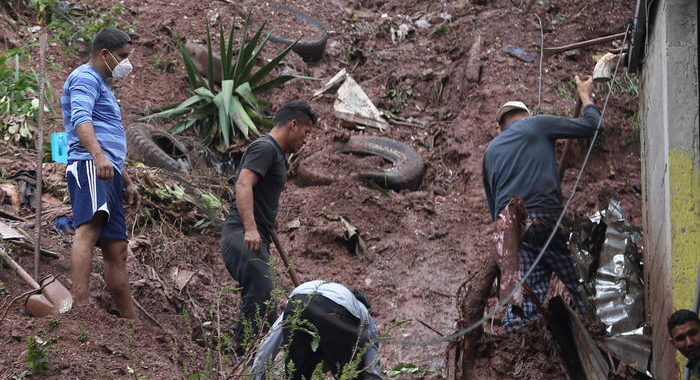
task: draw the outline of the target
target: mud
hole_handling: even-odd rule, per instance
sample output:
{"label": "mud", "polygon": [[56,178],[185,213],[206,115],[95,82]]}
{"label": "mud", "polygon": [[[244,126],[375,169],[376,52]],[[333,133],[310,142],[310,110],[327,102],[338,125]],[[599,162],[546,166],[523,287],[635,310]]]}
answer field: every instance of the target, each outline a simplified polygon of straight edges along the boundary
{"label": "mud", "polygon": [[[521,99],[533,108],[537,105],[538,64],[521,62],[501,51],[504,45],[515,45],[536,54],[541,33],[533,12],[543,19],[546,46],[554,46],[622,31],[633,10],[628,1],[553,0],[529,3],[527,9],[516,8],[519,2],[499,0],[481,7],[465,1],[419,2],[397,0],[317,2],[298,0],[287,3],[308,12],[333,31],[323,60],[310,65],[291,53],[276,71],[328,78],[345,67],[380,109],[393,110],[401,117],[419,119],[425,127],[391,125],[383,135],[411,144],[428,163],[423,185],[417,192],[389,192],[390,198],[349,177],[328,186],[300,187],[292,177],[283,193],[278,221],[281,239],[293,259],[302,281],[317,279],[335,280],[367,293],[379,328],[402,340],[421,340],[438,336],[414,320],[391,329],[397,320],[419,319],[446,335],[458,325],[457,290],[480,257],[491,250],[490,223],[481,181],[481,157],[489,141],[498,134],[494,112],[503,101]],[[102,260],[96,254],[91,289],[95,304],[55,318],[59,327],[53,328],[52,318],[31,319],[15,304],[0,328],[0,378],[8,377],[27,369],[22,356],[28,336],[40,335],[57,340],[51,352],[48,379],[134,378],[167,379],[202,374],[220,364],[212,343],[213,326],[228,332],[236,319],[239,296],[223,289],[237,286],[225,270],[218,251],[218,229],[197,229],[188,212],[147,210],[148,217],[127,220],[134,245],[127,265],[135,298],[167,328],[164,332],[142,319],[129,326],[109,313],[111,302],[101,277]],[[188,95],[184,71],[173,38],[184,36],[201,43],[206,39],[205,22],[229,27],[231,15],[246,15],[246,4],[226,1],[155,1],[123,0],[126,11],[120,23],[134,28],[133,74],[114,86],[126,117],[142,115],[153,107],[184,100]],[[619,91],[611,98],[606,117],[606,129],[585,172],[571,211],[580,215],[604,208],[611,196],[621,200],[633,225],[641,222],[641,197],[632,189],[640,184],[639,145],[631,138],[637,99]],[[483,379],[517,379],[563,378],[555,348],[544,329],[535,329],[528,335],[488,336],[479,350],[478,370]],[[594,55],[609,45],[581,50],[573,56],[556,55],[545,62],[541,109],[547,113],[566,115],[574,103],[568,83],[574,74],[592,71]],[[381,348],[383,368],[411,362],[427,370],[425,375],[407,375],[403,378],[440,379],[445,375],[445,344],[425,347],[384,344]],[[62,130],[58,94],[67,74],[86,59],[69,55],[59,43],[51,43],[48,55],[52,88],[56,96],[50,100],[53,117],[46,132]],[[321,120],[300,155],[304,158],[325,150],[333,136],[346,130],[333,115],[333,93],[310,102]],[[42,259],[40,273],[53,274],[70,287],[70,237],[59,235],[46,223],[45,244],[63,255],[59,260]],[[296,80],[263,96],[273,110],[290,99],[308,99],[321,82]],[[373,158],[320,154],[313,167],[345,172],[384,164]],[[0,142],[0,169],[4,174],[33,167],[32,150]],[[356,257],[346,248],[340,215],[357,227],[368,250]],[[462,79],[476,35],[481,35],[480,81],[474,82]],[[0,277],[6,288],[0,299],[3,303],[26,289],[18,278],[4,269]],[[169,275],[175,266],[196,273],[183,291],[175,288]],[[406,23],[412,28],[406,39],[391,39],[391,29]],[[570,191],[577,169],[568,169],[562,182],[565,196]],[[155,58],[177,61],[174,72],[158,70]],[[436,34],[442,11],[452,15],[444,35]],[[432,25],[428,30],[416,27],[414,21],[425,15]],[[262,53],[269,59],[282,48],[270,43]],[[20,263],[31,268],[31,255],[17,252]],[[499,334],[498,320],[484,327],[489,334]],[[232,193],[212,186],[227,204]],[[92,1],[97,10],[114,4],[105,0]],[[232,372],[235,365],[229,360],[219,366]],[[168,129],[173,122],[155,123],[156,128]],[[596,88],[600,100],[607,87]],[[281,276],[282,287],[289,287],[290,281]],[[217,178],[211,183],[224,183],[229,178]],[[33,36],[18,33],[29,43]]]}

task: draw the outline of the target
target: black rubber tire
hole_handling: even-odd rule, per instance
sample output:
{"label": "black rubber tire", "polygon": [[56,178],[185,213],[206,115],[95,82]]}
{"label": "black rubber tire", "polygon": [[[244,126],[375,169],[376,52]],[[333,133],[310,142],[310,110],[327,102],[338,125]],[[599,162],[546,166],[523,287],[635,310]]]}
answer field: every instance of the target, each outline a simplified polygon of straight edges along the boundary
{"label": "black rubber tire", "polygon": [[[334,143],[333,151],[340,153],[360,153],[380,156],[395,165],[387,171],[365,172],[360,174],[359,179],[372,181],[383,187],[398,191],[403,189],[416,190],[420,187],[425,170],[425,165],[421,156],[409,146],[401,142],[386,137],[370,136],[354,136],[346,141]],[[302,184],[310,186],[331,184],[335,179],[315,173],[300,164],[297,172]]]}
{"label": "black rubber tire", "polygon": [[[271,6],[292,13],[298,19],[309,24],[322,32],[322,36],[315,40],[299,40],[292,49],[297,54],[306,62],[316,62],[322,58],[326,48],[327,41],[329,36],[327,30],[319,21],[300,10],[294,7],[288,5],[277,3],[270,3]],[[295,40],[286,38],[271,33],[269,40],[273,42],[288,45],[293,44]]]}
{"label": "black rubber tire", "polygon": [[128,151],[131,159],[140,161],[149,166],[162,168],[172,172],[186,172],[186,165],[182,165],[178,160],[187,160],[187,148],[173,136],[168,133],[158,130],[152,128],[146,124],[138,123],[134,123],[128,127],[127,132]]}
{"label": "black rubber tire", "polygon": [[635,15],[631,22],[632,22],[630,35],[628,35],[629,42],[629,46],[627,54],[627,64],[629,72],[637,73],[641,66],[645,50],[646,40],[645,42],[646,34],[647,10],[645,6],[645,2],[641,0],[637,0]]}

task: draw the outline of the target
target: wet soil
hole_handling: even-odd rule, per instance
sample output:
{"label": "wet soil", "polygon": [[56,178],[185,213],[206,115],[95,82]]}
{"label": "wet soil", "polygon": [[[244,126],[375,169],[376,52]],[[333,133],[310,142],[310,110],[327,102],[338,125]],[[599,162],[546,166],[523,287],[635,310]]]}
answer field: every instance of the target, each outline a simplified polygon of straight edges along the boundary
{"label": "wet soil", "polygon": [[[280,238],[293,258],[301,280],[323,279],[337,281],[366,292],[380,329],[398,339],[416,341],[437,337],[436,333],[413,320],[419,319],[445,335],[454,331],[458,315],[456,291],[479,256],[489,253],[491,228],[481,181],[481,157],[489,141],[499,133],[493,116],[500,103],[518,98],[535,109],[538,97],[538,62],[524,63],[502,51],[504,45],[516,45],[536,55],[541,36],[535,13],[543,20],[545,46],[556,46],[622,31],[632,12],[632,4],[623,0],[607,1],[548,0],[533,3],[501,0],[482,6],[463,1],[426,2],[395,0],[352,1],[334,0],[319,2],[299,0],[286,2],[310,13],[333,32],[324,59],[311,65],[291,53],[276,71],[328,78],[345,67],[380,109],[395,109],[398,91],[400,117],[420,120],[425,127],[392,124],[384,133],[374,130],[352,132],[384,135],[412,145],[425,159],[428,169],[419,191],[389,192],[390,198],[347,176],[328,186],[300,187],[292,177],[283,193],[278,218]],[[219,357],[213,339],[217,326],[228,332],[237,318],[238,295],[225,289],[237,286],[226,271],[218,250],[218,229],[199,229],[186,211],[131,210],[128,218],[133,247],[127,266],[135,298],[165,326],[165,332],[142,318],[131,326],[108,313],[111,302],[102,278],[102,259],[96,254],[91,289],[95,304],[54,318],[33,319],[25,315],[19,303],[12,306],[0,328],[0,379],[26,371],[23,355],[28,337],[37,335],[55,339],[47,374],[37,378],[62,379],[129,378],[170,379],[191,376],[216,377],[214,367],[233,373],[236,361]],[[231,15],[246,15],[246,4],[227,1],[122,1],[127,10],[121,23],[134,28],[133,75],[113,84],[127,119],[157,106],[187,99],[187,82],[173,38],[206,39],[206,23],[229,25]],[[621,200],[633,225],[641,223],[640,173],[639,146],[633,135],[637,100],[631,93],[616,90],[605,114],[606,128],[590,159],[572,206],[573,214],[589,214],[605,207],[612,196]],[[544,329],[526,337],[501,337],[497,323],[479,351],[478,367],[483,379],[566,379]],[[570,116],[574,101],[570,82],[573,75],[588,73],[594,67],[593,55],[611,47],[605,45],[549,58],[544,63],[541,112]],[[402,378],[444,378],[446,344],[427,346],[384,343],[381,348],[383,369],[410,362],[428,370],[425,375],[410,374]],[[347,130],[333,115],[334,96],[331,92],[310,103],[321,119],[300,155],[302,160],[325,151],[332,136]],[[67,74],[86,59],[69,55],[59,43],[51,43],[48,56],[52,89],[50,132],[62,130],[58,94]],[[60,236],[46,223],[45,245],[63,254],[61,259],[42,259],[40,273],[53,274],[70,287],[70,236]],[[292,99],[308,99],[321,82],[297,80],[261,96],[269,102],[271,110]],[[382,164],[372,158],[320,154],[313,166],[335,173]],[[0,142],[0,169],[5,173],[33,167],[32,150]],[[469,82],[464,78],[469,50],[476,36],[481,35],[480,82]],[[5,267],[0,273],[5,290],[0,294],[2,305],[28,288]],[[358,228],[367,250],[356,256],[347,247],[341,216]],[[195,272],[191,280],[181,291],[171,277],[174,268]],[[568,169],[563,180],[564,195],[569,194],[578,169]],[[155,58],[177,62],[174,72],[158,69]],[[12,250],[21,265],[31,269],[30,253]],[[452,15],[444,33],[436,33],[443,11]],[[405,40],[391,35],[403,23],[411,29]],[[268,43],[263,55],[270,59],[282,46]],[[426,30],[414,25],[423,16],[433,25]],[[291,286],[277,262],[282,288]],[[35,39],[23,29],[16,33],[28,43]],[[109,7],[113,2],[94,0],[94,7]],[[228,206],[230,191],[218,190]],[[608,88],[598,87],[599,105]],[[156,123],[157,128],[168,129],[170,122]],[[212,183],[225,183],[227,178],[212,178]]]}

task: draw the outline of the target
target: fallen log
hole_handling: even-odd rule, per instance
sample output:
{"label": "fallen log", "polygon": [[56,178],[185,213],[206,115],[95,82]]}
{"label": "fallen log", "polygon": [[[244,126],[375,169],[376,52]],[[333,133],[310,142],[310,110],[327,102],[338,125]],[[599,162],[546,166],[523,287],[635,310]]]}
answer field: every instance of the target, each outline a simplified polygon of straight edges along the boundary
{"label": "fallen log", "polygon": [[[491,288],[498,273],[498,267],[492,255],[483,255],[482,258],[476,259],[472,268],[478,268],[461,286],[460,316],[456,329],[461,330],[480,320],[483,316]],[[448,346],[447,353],[447,362],[448,380],[465,380],[473,378],[472,369],[483,332],[483,327],[479,326]]]}

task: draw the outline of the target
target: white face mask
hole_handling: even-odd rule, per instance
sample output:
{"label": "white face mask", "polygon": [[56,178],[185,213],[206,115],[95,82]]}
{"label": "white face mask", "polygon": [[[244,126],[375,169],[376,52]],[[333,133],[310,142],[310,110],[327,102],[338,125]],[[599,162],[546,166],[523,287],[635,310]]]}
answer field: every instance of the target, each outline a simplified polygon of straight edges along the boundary
{"label": "white face mask", "polygon": [[[111,71],[113,79],[121,79],[126,77],[132,71],[133,67],[128,58],[127,58],[119,62],[112,70],[107,63],[107,68]],[[108,51],[111,56],[117,61],[116,57],[112,53]]]}

